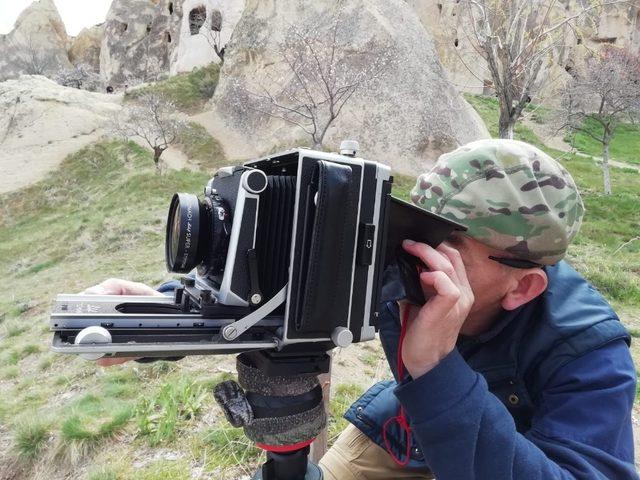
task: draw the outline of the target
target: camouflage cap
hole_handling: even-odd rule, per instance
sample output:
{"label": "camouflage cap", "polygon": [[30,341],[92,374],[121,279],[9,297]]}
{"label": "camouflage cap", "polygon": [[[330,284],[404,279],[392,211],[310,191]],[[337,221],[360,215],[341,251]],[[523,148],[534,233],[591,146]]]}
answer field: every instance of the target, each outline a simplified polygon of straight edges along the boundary
{"label": "camouflage cap", "polygon": [[489,139],[470,143],[440,157],[432,169],[418,178],[417,183],[411,193],[411,199],[419,207],[459,222],[468,227],[467,235],[491,247],[511,253],[517,257],[543,264],[554,264],[564,257],[569,243],[579,231],[584,211],[583,203],[572,177],[561,165],[539,149],[520,141],[497,139]]}

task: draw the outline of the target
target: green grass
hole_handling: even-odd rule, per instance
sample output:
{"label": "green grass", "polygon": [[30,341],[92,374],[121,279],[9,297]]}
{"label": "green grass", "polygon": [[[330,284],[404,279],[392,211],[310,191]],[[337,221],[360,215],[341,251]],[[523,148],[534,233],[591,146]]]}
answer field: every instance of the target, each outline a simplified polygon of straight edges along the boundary
{"label": "green grass", "polygon": [[[468,94],[464,94],[465,100],[471,104],[484,121],[492,137],[498,137],[498,121],[499,117],[498,102],[496,98],[487,96]],[[545,146],[531,129],[517,122],[514,131],[514,138],[518,140],[524,141],[541,148]],[[531,112],[532,118],[539,120],[547,115],[548,110],[535,106],[529,106],[524,110]]]}
{"label": "green grass", "polygon": [[75,462],[96,448],[105,440],[113,437],[126,427],[133,415],[133,407],[113,397],[100,393],[91,393],[84,396],[70,405],[60,423],[60,431],[57,455]]}
{"label": "green grass", "polygon": [[188,480],[192,478],[190,466],[187,460],[177,460],[173,461],[165,460],[159,460],[145,467],[139,472],[136,473],[136,478],[143,480]]}
{"label": "green grass", "polygon": [[[622,123],[616,130],[610,145],[610,153],[611,159],[632,164],[640,164],[640,125]],[[598,138],[602,137],[602,127],[599,123],[592,119],[586,119],[582,126],[585,131],[579,131],[572,135],[567,136],[565,140],[570,142],[577,150],[586,154],[598,157],[602,157],[602,144],[592,137],[590,133]]]}
{"label": "green grass", "polygon": [[19,422],[15,428],[14,433],[14,448],[20,458],[27,459],[32,459],[36,457],[43,451],[50,436],[50,427],[49,423],[45,422],[35,416]]}
{"label": "green grass", "polygon": [[[156,175],[149,152],[134,144],[109,141],[87,147],[68,157],[59,169],[37,184],[19,191],[0,196],[0,275],[13,281],[11,295],[0,296],[0,311],[4,314],[0,329],[0,421],[6,426],[14,444],[22,445],[14,454],[33,462],[52,457],[62,465],[73,464],[96,454],[103,445],[122,435],[135,436],[134,410],[139,399],[159,390],[163,383],[176,383],[183,376],[177,364],[168,361],[146,366],[117,367],[104,372],[93,364],[74,357],[45,353],[51,335],[47,332],[48,312],[55,294],[65,292],[74,293],[111,276],[157,284],[169,278],[164,265],[164,235],[166,214],[170,198],[177,191],[200,192],[210,173],[182,171]],[[39,430],[21,421],[26,411],[32,411],[32,418],[52,418],[47,434],[48,442],[37,443]],[[182,411],[173,429],[183,428],[191,415]],[[127,148],[129,160],[125,162]]]}
{"label": "green grass", "polygon": [[186,129],[181,133],[177,147],[193,161],[197,164],[200,170],[213,174],[216,169],[227,165],[222,148],[218,142],[207,132],[205,128],[198,124],[193,122],[189,122]]}
{"label": "green grass", "polygon": [[218,82],[219,74],[219,65],[213,63],[209,65],[192,71],[188,73],[180,74],[154,84],[130,90],[125,97],[128,99],[134,99],[146,92],[155,92],[162,93],[176,105],[181,110],[186,113],[195,113],[201,110],[207,102],[213,95]]}
{"label": "green grass", "polygon": [[118,474],[108,467],[102,467],[95,470],[90,473],[87,478],[89,480],[118,480]]}
{"label": "green grass", "polygon": [[363,390],[360,386],[353,384],[343,384],[337,386],[332,394],[330,402],[329,409],[331,415],[328,426],[328,444],[332,445],[342,431],[347,426],[348,421],[342,416],[355,400],[362,396]]}
{"label": "green grass", "polygon": [[164,384],[158,394],[150,398],[145,396],[139,399],[135,413],[139,436],[145,438],[149,445],[153,446],[173,440],[180,424],[198,417],[205,407],[210,396],[201,385],[189,380],[185,380],[177,383],[173,382]]}
{"label": "green grass", "polygon": [[203,437],[201,449],[205,452],[208,459],[207,469],[214,469],[217,467],[230,467],[247,465],[251,470],[251,465],[258,466],[258,460],[263,457],[262,451],[255,446],[244,434],[242,428],[233,428],[229,426],[221,426],[206,432]]}

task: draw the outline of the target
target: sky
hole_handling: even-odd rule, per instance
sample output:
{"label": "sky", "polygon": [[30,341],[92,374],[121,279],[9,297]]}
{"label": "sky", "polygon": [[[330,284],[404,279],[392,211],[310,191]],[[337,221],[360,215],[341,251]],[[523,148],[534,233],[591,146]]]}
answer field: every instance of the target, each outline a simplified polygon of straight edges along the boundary
{"label": "sky", "polygon": [[[74,36],[78,34],[83,28],[103,22],[105,20],[107,12],[112,0],[54,0],[69,35]],[[0,34],[5,34],[11,31],[16,20],[20,13],[31,4],[33,0],[0,0]]]}

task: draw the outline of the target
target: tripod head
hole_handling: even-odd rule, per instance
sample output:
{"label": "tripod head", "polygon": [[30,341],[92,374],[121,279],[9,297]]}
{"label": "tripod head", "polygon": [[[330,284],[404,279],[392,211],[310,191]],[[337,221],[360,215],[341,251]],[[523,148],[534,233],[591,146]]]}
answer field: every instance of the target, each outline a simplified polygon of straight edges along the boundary
{"label": "tripod head", "polygon": [[308,462],[309,445],[326,425],[326,414],[322,397],[322,389],[318,382],[317,375],[329,372],[330,358],[325,351],[304,354],[263,351],[244,352],[237,357],[238,382],[227,381],[215,386],[214,396],[232,425],[243,428],[246,436],[267,452],[267,461],[253,479],[266,480],[320,480],[323,474],[317,466]]}

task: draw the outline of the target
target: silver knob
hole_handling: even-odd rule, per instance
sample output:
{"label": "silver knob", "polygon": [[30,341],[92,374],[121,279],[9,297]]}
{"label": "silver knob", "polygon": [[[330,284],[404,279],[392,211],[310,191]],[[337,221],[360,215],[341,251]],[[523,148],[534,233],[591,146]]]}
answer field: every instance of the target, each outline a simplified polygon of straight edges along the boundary
{"label": "silver knob", "polygon": [[352,332],[348,329],[344,327],[336,327],[332,333],[331,339],[336,346],[344,348],[350,345],[353,341],[353,336]]}
{"label": "silver knob", "polygon": [[[106,344],[112,342],[111,334],[105,328],[98,326],[91,326],[85,328],[79,332],[75,339],[74,344],[78,345],[95,344]],[[90,360],[96,360],[103,357],[105,353],[83,353],[79,355],[82,359]]]}
{"label": "silver knob", "polygon": [[258,194],[265,190],[268,184],[267,176],[263,171],[257,170],[249,170],[242,175],[242,187],[250,193],[254,194]]}
{"label": "silver knob", "polygon": [[340,154],[347,156],[354,157],[359,149],[359,143],[354,140],[343,140],[340,145]]}

